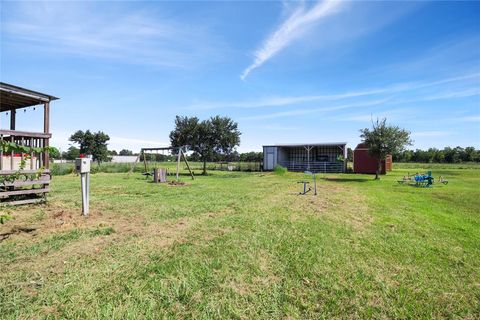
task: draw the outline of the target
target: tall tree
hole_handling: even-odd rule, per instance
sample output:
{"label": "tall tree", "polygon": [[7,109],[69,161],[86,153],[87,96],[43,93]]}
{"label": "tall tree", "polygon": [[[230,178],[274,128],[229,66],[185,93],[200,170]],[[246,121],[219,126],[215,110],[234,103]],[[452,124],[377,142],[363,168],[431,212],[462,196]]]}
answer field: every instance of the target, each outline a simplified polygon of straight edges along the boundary
{"label": "tall tree", "polygon": [[70,141],[77,143],[80,147],[80,154],[90,154],[93,156],[93,160],[99,164],[102,162],[110,160],[107,146],[107,142],[110,140],[109,136],[101,131],[93,133],[88,130],[84,132],[79,130],[70,137]]}
{"label": "tall tree", "polygon": [[369,154],[377,160],[377,167],[375,179],[379,179],[379,175],[382,169],[382,162],[386,159],[387,155],[399,153],[404,149],[406,145],[411,145],[412,141],[410,138],[410,132],[399,127],[386,124],[386,117],[380,120],[378,118],[375,123],[372,120],[372,129],[366,128],[360,130],[361,134],[360,136],[369,148]]}
{"label": "tall tree", "polygon": [[200,158],[203,163],[203,174],[206,174],[206,165],[207,161],[212,159],[216,155],[229,155],[240,142],[240,133],[238,129],[238,125],[231,119],[227,117],[213,117],[208,120],[201,121],[196,117],[176,116],[175,123],[175,128],[170,133],[171,146],[175,148],[184,147],[189,151],[192,151],[200,156]]}

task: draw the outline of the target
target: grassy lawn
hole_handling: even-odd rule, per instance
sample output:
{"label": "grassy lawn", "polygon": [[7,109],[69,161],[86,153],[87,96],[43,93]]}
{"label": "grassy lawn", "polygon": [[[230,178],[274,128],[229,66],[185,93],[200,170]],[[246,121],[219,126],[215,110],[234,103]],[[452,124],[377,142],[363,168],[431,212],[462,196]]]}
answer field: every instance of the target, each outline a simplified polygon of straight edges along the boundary
{"label": "grassy lawn", "polygon": [[299,180],[307,178],[302,174],[244,173],[215,172],[192,181],[183,175],[183,186],[149,183],[139,174],[101,173],[92,175],[91,216],[86,219],[80,216],[79,178],[73,175],[54,177],[48,205],[9,209],[14,218],[0,226],[0,234],[11,233],[0,245],[0,319],[33,318],[123,319],[144,318],[313,318],[447,318],[480,319],[480,170],[473,168],[461,169],[445,166],[434,170],[434,176],[445,175],[451,183],[425,188],[400,185],[395,181],[414,168],[397,169],[378,182],[365,175],[319,175],[318,195],[298,196]]}

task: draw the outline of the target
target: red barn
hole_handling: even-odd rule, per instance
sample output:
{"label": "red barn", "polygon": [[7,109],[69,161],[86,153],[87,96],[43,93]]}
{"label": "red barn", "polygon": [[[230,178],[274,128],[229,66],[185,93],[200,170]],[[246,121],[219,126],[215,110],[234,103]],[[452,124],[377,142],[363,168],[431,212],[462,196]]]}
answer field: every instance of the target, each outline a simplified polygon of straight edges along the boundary
{"label": "red barn", "polygon": [[[368,147],[363,143],[359,143],[355,149],[353,155],[353,167],[354,173],[358,173],[375,174],[377,169],[377,159],[371,157],[368,153]],[[381,174],[385,174],[387,170],[388,171],[392,171],[392,156],[388,155],[385,160],[382,161],[382,167]]]}

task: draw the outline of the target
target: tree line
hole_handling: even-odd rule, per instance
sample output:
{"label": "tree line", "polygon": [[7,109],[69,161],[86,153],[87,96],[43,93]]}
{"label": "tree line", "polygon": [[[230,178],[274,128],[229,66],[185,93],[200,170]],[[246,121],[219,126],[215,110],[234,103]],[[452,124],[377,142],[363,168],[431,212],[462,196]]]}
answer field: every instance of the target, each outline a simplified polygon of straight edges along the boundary
{"label": "tree line", "polygon": [[442,149],[432,148],[425,150],[418,149],[414,150],[406,150],[392,155],[394,162],[409,162],[432,163],[451,163],[474,162],[480,162],[480,150],[477,150],[473,147],[469,147],[463,148],[459,146],[454,148],[446,147]]}

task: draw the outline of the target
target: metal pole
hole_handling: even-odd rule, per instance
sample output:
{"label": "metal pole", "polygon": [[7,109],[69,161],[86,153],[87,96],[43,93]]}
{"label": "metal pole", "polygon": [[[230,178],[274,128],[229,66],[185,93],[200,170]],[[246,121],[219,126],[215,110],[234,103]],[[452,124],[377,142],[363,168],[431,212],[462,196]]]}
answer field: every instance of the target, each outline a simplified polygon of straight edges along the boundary
{"label": "metal pole", "polygon": [[89,184],[89,180],[88,173],[81,173],[81,180],[82,200],[82,213],[84,216],[88,216],[89,210],[89,206],[88,201],[89,199],[88,194]]}
{"label": "metal pole", "polygon": [[317,195],[316,179],[316,176],[314,172],[313,174],[314,188],[314,195]]}
{"label": "metal pole", "polygon": [[90,190],[90,173],[86,173],[86,208],[87,208],[86,212],[88,216],[89,210],[89,202],[90,196],[89,198]]}

